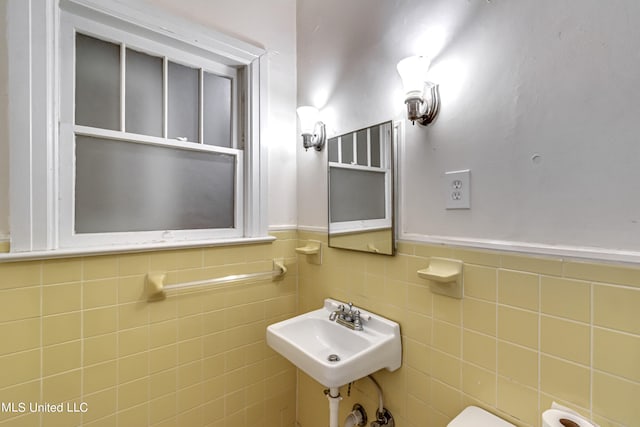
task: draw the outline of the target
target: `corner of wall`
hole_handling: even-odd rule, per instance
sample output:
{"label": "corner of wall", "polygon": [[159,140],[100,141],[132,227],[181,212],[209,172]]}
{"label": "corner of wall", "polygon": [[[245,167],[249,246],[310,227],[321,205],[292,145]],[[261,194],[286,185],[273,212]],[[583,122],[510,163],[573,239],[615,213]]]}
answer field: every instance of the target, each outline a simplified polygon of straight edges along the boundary
{"label": "corner of wall", "polygon": [[8,210],[9,204],[9,165],[8,160],[9,156],[8,133],[8,59],[6,29],[7,19],[6,12],[7,6],[7,2],[0,2],[0,34],[4,35],[0,40],[0,242],[5,239],[9,232],[9,214]]}

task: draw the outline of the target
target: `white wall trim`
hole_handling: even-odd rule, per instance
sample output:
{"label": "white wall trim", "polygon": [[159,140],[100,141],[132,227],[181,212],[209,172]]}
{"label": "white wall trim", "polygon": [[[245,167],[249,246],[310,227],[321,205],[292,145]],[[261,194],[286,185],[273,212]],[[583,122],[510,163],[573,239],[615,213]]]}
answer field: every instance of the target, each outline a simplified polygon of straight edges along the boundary
{"label": "white wall trim", "polygon": [[[640,252],[590,247],[583,247],[563,245],[552,245],[537,243],[518,242],[483,239],[462,238],[445,236],[425,235],[409,233],[401,233],[398,242],[415,243],[421,243],[455,247],[467,249],[488,250],[516,254],[584,260],[589,261],[604,261],[622,263],[640,264]],[[302,231],[320,233],[327,233],[327,227],[285,225],[269,226],[269,231]]]}
{"label": "white wall trim", "polygon": [[57,245],[57,236],[53,229],[57,219],[57,171],[56,167],[58,126],[57,105],[58,86],[56,57],[58,9],[54,0],[10,0],[7,5],[7,31],[9,64],[8,68],[9,90],[10,198],[10,230],[13,242],[11,250],[24,251],[51,249]]}
{"label": "white wall trim", "polygon": [[246,147],[252,147],[246,151],[247,155],[245,178],[245,185],[246,189],[245,210],[248,214],[245,223],[245,234],[251,236],[265,236],[268,232],[268,154],[266,135],[268,111],[268,90],[267,55],[262,55],[251,63],[247,68],[248,74],[247,78],[250,80],[248,98],[248,123]]}
{"label": "white wall trim", "polygon": [[640,264],[640,252],[602,248],[561,245],[551,245],[539,243],[518,242],[484,239],[461,238],[446,236],[424,235],[408,233],[400,233],[399,241],[424,243],[474,249],[479,249],[534,255],[556,257],[594,261],[605,261]]}

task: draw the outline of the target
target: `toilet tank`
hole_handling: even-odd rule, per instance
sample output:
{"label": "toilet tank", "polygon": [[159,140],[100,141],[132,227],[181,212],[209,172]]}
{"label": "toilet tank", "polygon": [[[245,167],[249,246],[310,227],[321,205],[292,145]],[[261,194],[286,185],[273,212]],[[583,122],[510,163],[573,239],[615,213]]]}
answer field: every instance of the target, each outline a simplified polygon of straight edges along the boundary
{"label": "toilet tank", "polygon": [[447,425],[449,427],[515,427],[514,425],[476,406],[470,406],[466,408]]}

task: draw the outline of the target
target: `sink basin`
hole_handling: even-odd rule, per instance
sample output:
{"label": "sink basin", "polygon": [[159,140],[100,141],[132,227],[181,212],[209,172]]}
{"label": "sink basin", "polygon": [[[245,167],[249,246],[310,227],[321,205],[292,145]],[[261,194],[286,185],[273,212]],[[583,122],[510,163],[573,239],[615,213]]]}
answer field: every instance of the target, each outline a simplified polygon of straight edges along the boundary
{"label": "sink basin", "polygon": [[268,326],[266,336],[268,345],[321,384],[329,388],[342,386],[384,368],[392,372],[401,366],[401,349],[400,328],[397,323],[370,312],[360,309],[363,327],[362,331],[353,330],[328,319],[330,314],[335,311],[342,302],[327,298],[322,308]]}

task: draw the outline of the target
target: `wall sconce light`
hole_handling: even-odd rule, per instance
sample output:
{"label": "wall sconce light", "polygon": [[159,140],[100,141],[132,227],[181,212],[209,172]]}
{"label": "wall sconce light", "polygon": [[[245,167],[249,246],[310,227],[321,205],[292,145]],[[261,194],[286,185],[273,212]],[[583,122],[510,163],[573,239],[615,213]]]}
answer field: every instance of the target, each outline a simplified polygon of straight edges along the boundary
{"label": "wall sconce light", "polygon": [[302,106],[297,109],[297,113],[300,121],[301,132],[303,140],[303,145],[306,151],[307,150],[312,147],[317,151],[322,151],[326,141],[326,135],[325,124],[319,120],[319,112],[317,108],[310,106]]}
{"label": "wall sconce light", "polygon": [[430,64],[429,58],[421,56],[411,56],[400,61],[397,65],[397,69],[402,79],[405,93],[405,103],[407,106],[408,119],[415,124],[416,120],[421,125],[425,126],[433,121],[438,114],[440,103],[438,85],[431,82],[427,81],[427,74]]}

